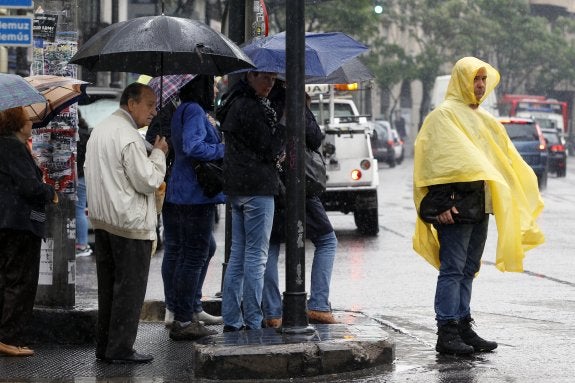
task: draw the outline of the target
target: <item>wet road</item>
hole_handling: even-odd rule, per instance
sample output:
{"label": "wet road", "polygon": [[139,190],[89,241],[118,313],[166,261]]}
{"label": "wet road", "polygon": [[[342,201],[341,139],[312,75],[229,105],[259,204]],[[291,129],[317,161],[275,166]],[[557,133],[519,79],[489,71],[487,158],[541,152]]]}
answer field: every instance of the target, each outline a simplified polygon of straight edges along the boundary
{"label": "wet road", "polygon": [[[497,233],[492,219],[481,271],[475,283],[472,301],[472,314],[477,323],[480,336],[500,342],[496,352],[463,358],[438,356],[433,349],[436,341],[433,302],[437,272],[412,250],[411,241],[415,218],[411,194],[412,163],[411,159],[392,169],[380,164],[379,212],[380,216],[380,234],[375,237],[363,237],[357,233],[351,215],[329,213],[339,240],[338,252],[332,282],[331,301],[334,309],[362,312],[388,326],[396,341],[396,361],[392,368],[382,371],[372,371],[366,376],[344,376],[317,378],[308,381],[358,382],[574,382],[575,373],[572,357],[575,328],[575,241],[572,234],[575,230],[575,159],[570,157],[567,178],[549,178],[548,187],[543,193],[546,206],[539,223],[548,241],[542,246],[526,253],[524,273],[502,273],[493,266]],[[211,295],[220,290],[223,246],[220,246],[212,262],[203,293]],[[153,286],[161,280],[152,275],[147,299],[163,298]],[[309,244],[306,262],[308,287],[313,245]],[[218,244],[223,243],[223,224],[217,230]]]}

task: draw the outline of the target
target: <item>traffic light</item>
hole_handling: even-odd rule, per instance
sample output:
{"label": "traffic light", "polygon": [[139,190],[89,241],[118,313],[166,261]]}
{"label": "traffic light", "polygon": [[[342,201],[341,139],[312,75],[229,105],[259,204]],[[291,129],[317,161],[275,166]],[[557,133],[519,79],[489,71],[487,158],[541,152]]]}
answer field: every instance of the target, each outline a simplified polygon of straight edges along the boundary
{"label": "traffic light", "polygon": [[382,0],[374,0],[374,9],[373,7],[374,13],[379,14],[383,13],[384,7],[384,1]]}

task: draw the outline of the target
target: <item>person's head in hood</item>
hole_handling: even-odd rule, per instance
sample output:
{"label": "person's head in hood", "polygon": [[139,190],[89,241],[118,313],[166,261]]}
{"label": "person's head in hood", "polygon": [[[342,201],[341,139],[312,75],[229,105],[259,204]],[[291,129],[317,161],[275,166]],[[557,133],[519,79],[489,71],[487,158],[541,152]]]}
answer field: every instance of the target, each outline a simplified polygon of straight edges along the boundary
{"label": "person's head in hood", "polygon": [[494,89],[498,85],[500,78],[498,71],[489,64],[475,57],[464,57],[454,65],[446,94],[446,99],[461,101],[474,108],[481,104]]}

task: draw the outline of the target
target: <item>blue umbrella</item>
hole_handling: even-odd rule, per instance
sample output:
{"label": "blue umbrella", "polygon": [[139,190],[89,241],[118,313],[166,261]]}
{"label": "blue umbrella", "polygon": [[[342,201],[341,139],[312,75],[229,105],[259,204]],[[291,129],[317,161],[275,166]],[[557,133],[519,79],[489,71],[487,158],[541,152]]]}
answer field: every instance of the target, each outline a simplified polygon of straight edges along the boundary
{"label": "blue umbrella", "polygon": [[[305,36],[305,75],[326,77],[349,60],[367,51],[368,47],[341,32],[319,33],[307,32]],[[277,34],[254,40],[241,48],[253,62],[257,71],[281,73],[286,73],[286,33],[282,32]]]}
{"label": "blue umbrella", "polygon": [[29,105],[37,103],[45,103],[46,101],[44,97],[31,85],[21,76],[10,74],[0,74],[0,111],[16,107]]}
{"label": "blue umbrella", "polygon": [[319,76],[310,76],[306,77],[305,82],[307,84],[339,84],[354,83],[364,81],[371,80],[375,77],[371,71],[357,58],[353,58],[331,73],[327,77]]}

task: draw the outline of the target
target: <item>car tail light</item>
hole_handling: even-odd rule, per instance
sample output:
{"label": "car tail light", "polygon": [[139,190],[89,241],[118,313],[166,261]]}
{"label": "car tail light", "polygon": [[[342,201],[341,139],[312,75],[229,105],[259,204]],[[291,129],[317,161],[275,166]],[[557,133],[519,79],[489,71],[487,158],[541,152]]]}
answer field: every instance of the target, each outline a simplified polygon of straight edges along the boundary
{"label": "car tail light", "polygon": [[365,159],[361,161],[360,165],[361,169],[366,170],[370,169],[371,167],[371,161],[366,159]]}
{"label": "car tail light", "polygon": [[352,169],[351,176],[352,180],[358,181],[357,180],[361,179],[362,175],[361,171],[358,169],[354,169],[353,171]]}
{"label": "car tail light", "polygon": [[550,151],[555,152],[564,152],[565,150],[565,149],[564,145],[560,144],[555,144],[550,147]]}
{"label": "car tail light", "polygon": [[540,134],[539,143],[539,150],[542,151],[546,151],[547,149],[547,145],[545,140]]}

